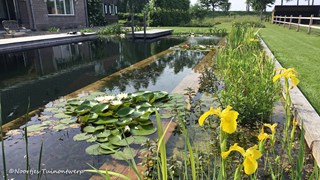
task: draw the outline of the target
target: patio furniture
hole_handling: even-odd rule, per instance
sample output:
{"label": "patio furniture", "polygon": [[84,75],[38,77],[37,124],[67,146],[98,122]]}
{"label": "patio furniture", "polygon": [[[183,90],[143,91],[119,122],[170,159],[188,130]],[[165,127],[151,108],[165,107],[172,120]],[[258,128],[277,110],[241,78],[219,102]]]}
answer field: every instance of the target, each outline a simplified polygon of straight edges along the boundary
{"label": "patio furniture", "polygon": [[15,20],[4,20],[3,19],[2,24],[6,32],[6,34],[4,34],[4,37],[7,38],[20,37],[26,35],[26,33],[24,32],[20,32],[20,28],[17,21]]}

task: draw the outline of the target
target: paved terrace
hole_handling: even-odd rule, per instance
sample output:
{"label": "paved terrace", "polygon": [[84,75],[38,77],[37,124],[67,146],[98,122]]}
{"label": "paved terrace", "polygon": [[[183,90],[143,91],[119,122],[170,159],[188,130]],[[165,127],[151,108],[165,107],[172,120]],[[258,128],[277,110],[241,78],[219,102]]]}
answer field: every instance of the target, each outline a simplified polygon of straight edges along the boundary
{"label": "paved terrace", "polygon": [[79,34],[81,33],[73,34],[62,33],[58,34],[40,35],[32,36],[20,37],[4,39],[0,39],[0,53],[7,53],[11,52],[24,50],[36,48],[43,47],[51,46],[76,42],[91,40],[96,39],[97,37],[96,33],[89,33]]}

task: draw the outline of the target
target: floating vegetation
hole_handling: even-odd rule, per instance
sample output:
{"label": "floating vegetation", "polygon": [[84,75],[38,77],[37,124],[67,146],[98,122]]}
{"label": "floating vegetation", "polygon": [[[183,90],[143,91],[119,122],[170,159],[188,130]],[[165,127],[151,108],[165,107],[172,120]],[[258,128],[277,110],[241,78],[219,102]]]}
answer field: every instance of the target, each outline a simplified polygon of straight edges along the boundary
{"label": "floating vegetation", "polygon": [[[71,128],[81,128],[81,132],[73,137],[73,141],[85,141],[89,143],[95,143],[88,146],[85,150],[88,155],[106,155],[116,153],[113,158],[120,159],[129,159],[137,154],[137,150],[122,148],[132,144],[144,144],[148,140],[148,136],[155,133],[157,129],[152,121],[155,110],[161,109],[161,119],[168,119],[174,116],[172,109],[184,109],[185,103],[183,95],[170,95],[166,92],[160,91],[150,92],[152,91],[141,91],[129,94],[123,93],[116,95],[108,95],[103,92],[80,93],[79,97],[67,100],[61,99],[48,103],[45,107],[42,113],[32,118],[38,121],[27,125],[28,136],[38,136],[50,131],[60,131],[67,130]],[[7,136],[14,136],[23,134],[21,130],[17,131],[12,130],[7,133]],[[123,153],[126,155],[118,155]],[[133,153],[128,153],[128,150]]]}
{"label": "floating vegetation", "polygon": [[[156,132],[158,130],[154,126],[151,118],[156,109],[163,108],[165,112],[162,117],[164,120],[173,116],[170,110],[175,106],[183,107],[184,101],[182,96],[169,96],[168,92],[160,91],[153,92],[149,91],[139,91],[137,92],[128,94],[124,93],[116,95],[108,95],[104,93],[93,93],[82,96],[78,98],[68,100],[65,107],[65,114],[77,117],[79,123],[83,126],[82,133],[78,134],[73,137],[73,140],[78,141],[96,142],[97,144],[92,145],[87,148],[86,152],[91,155],[111,154],[116,153],[114,157],[117,159],[132,157],[124,155],[122,156],[117,155],[116,151],[122,147],[132,144],[141,144],[146,142],[148,138],[144,136],[150,135]],[[124,149],[125,154],[127,154],[128,149]],[[65,120],[62,122],[70,122]],[[61,114],[59,117],[63,117]],[[64,128],[61,125],[59,127]]]}

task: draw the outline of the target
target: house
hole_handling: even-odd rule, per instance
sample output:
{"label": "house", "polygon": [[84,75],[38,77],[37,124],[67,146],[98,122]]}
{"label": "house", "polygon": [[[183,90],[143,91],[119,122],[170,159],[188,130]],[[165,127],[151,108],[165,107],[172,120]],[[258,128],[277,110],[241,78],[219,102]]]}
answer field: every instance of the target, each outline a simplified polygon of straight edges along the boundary
{"label": "house", "polygon": [[114,23],[118,21],[118,15],[117,15],[118,13],[117,0],[105,0],[103,1],[104,5],[103,12],[104,12],[106,20],[109,24],[112,23]]}
{"label": "house", "polygon": [[[39,30],[45,30],[51,27],[68,28],[73,28],[86,27],[89,25],[88,18],[87,5],[87,0],[0,0],[0,23],[4,20],[17,20],[20,26],[28,29]],[[101,7],[105,15],[107,22],[117,22],[118,19],[117,14],[117,0],[101,0]]]}

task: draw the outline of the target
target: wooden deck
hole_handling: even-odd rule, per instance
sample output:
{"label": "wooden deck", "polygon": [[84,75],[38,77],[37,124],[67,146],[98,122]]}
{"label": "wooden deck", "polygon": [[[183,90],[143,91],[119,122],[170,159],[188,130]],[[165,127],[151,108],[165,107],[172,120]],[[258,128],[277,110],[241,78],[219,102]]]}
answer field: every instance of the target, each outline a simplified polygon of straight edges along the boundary
{"label": "wooden deck", "polygon": [[[159,37],[168,35],[172,34],[173,30],[171,29],[150,29],[152,30],[147,30],[146,33],[146,37],[147,39],[151,39]],[[134,32],[134,37],[135,39],[139,39],[144,38],[144,31],[136,31],[138,32]],[[133,37],[131,32],[126,35],[130,38],[132,38]]]}
{"label": "wooden deck", "polygon": [[4,39],[0,39],[0,54],[3,53],[7,53],[37,48],[40,48],[57,45],[83,41],[96,39],[97,35],[94,33],[85,33],[84,35],[78,34],[72,34],[62,33],[60,34],[41,35],[35,36],[20,37],[14,38]]}

